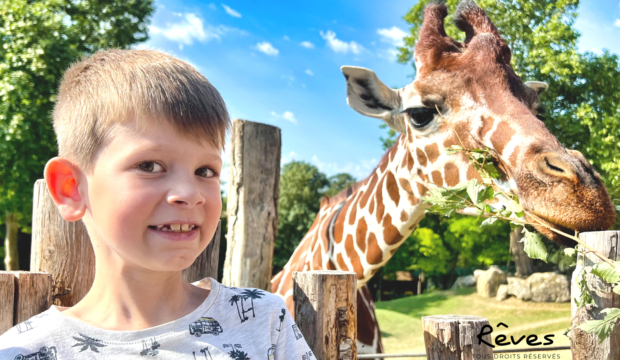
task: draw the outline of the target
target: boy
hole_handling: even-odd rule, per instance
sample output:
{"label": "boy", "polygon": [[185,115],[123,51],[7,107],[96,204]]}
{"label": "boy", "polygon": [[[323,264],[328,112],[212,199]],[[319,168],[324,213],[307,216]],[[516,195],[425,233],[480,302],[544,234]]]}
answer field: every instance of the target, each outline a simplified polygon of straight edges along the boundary
{"label": "boy", "polygon": [[222,163],[220,155],[230,123],[225,105],[217,90],[200,74],[186,63],[160,52],[149,50],[110,50],[97,53],[73,65],[64,75],[53,114],[54,128],[58,139],[59,155],[47,163],[44,174],[50,192],[63,218],[71,222],[82,219],[88,230],[96,258],[96,274],[92,288],[80,302],[71,308],[51,306],[48,310],[9,330],[0,337],[0,359],[139,359],[150,356],[160,359],[309,359],[314,357],[280,298],[261,290],[229,288],[210,278],[210,289],[199,288],[182,279],[181,274],[207,246],[215,231],[221,211],[220,174]]}

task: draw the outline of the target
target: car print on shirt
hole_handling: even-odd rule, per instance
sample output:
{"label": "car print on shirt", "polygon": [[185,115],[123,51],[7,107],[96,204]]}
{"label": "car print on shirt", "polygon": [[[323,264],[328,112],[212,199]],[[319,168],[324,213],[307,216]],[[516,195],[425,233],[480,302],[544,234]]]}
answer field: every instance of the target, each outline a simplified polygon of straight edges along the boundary
{"label": "car print on shirt", "polygon": [[20,354],[15,357],[14,360],[57,360],[57,355],[56,357],[57,352],[55,346],[49,347],[44,346],[38,352],[27,355],[22,355]]}
{"label": "car print on shirt", "polygon": [[210,317],[201,317],[200,319],[189,325],[189,331],[190,335],[195,335],[193,336],[199,337],[204,334],[209,334],[218,335],[223,332],[223,329],[219,323],[214,319]]}

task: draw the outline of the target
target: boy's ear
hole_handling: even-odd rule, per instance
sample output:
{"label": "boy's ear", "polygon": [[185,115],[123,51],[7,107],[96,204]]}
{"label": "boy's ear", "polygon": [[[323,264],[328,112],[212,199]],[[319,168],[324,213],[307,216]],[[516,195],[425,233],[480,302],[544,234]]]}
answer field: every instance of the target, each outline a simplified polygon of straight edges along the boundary
{"label": "boy's ear", "polygon": [[74,222],[82,218],[86,209],[83,199],[78,190],[78,185],[80,177],[80,170],[74,165],[66,159],[58,157],[54,157],[47,162],[44,171],[45,180],[49,191],[58,209],[61,216],[67,221]]}

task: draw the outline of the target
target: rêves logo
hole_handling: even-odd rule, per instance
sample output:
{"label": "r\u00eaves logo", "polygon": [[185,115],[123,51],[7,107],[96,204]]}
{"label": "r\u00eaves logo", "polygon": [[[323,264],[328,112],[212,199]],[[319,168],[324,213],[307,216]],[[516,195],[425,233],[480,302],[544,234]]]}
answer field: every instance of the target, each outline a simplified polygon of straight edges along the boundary
{"label": "r\u00eaves logo", "polygon": [[[530,346],[536,346],[541,345],[545,346],[554,344],[551,338],[555,335],[549,334],[542,337],[546,340],[545,344],[538,340],[538,336],[533,334],[527,336],[526,343]],[[511,342],[506,341],[507,337],[504,335],[499,335],[495,337],[495,344],[498,346],[506,346],[511,344],[515,345],[519,344],[527,335],[523,335],[515,340],[514,336],[510,336]],[[479,345],[482,343],[495,349],[495,345],[492,344],[482,339],[483,336],[492,334],[493,330],[493,327],[489,325],[484,325],[481,330],[477,337],[479,341]],[[497,325],[497,329],[502,326],[508,329],[508,325],[501,322]]]}

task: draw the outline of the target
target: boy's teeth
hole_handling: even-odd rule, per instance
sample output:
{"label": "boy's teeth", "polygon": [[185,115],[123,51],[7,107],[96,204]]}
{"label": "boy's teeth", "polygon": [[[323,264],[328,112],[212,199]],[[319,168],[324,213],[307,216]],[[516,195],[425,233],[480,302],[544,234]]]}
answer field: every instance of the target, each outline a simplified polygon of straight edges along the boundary
{"label": "boy's teeth", "polygon": [[182,232],[189,231],[195,228],[196,227],[195,225],[187,224],[171,224],[167,225],[158,225],[154,226],[156,227],[158,231],[167,231]]}

